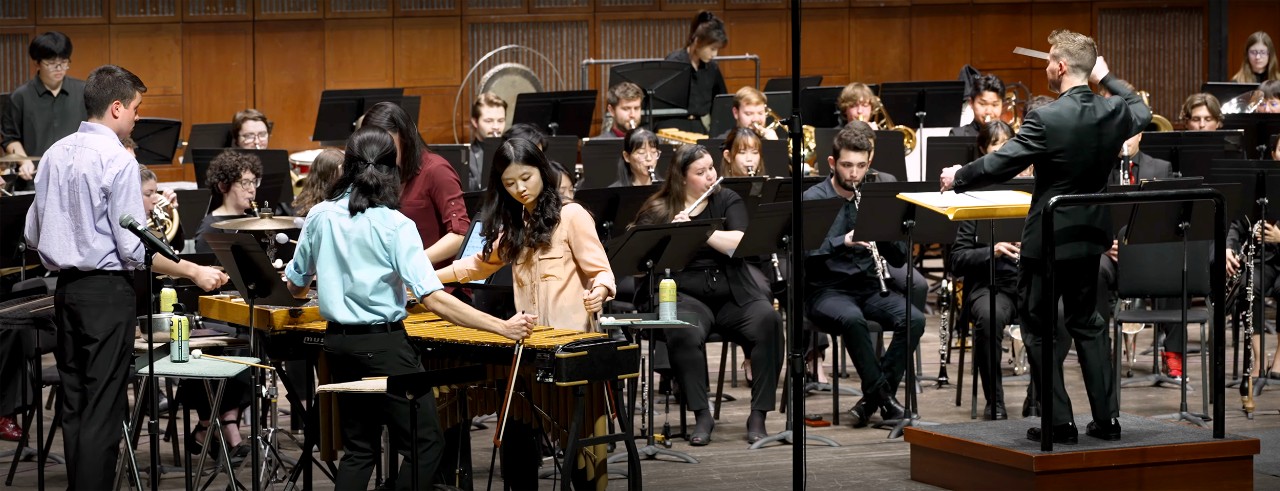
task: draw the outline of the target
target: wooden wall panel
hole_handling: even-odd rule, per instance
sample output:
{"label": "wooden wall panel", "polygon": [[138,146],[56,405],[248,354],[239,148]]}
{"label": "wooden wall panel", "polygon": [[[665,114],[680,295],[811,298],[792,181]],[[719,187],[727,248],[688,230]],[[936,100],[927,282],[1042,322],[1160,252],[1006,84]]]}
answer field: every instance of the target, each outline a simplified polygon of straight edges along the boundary
{"label": "wooden wall panel", "polygon": [[[406,95],[416,95],[421,97],[419,120],[419,130],[425,141],[432,143],[454,143],[454,133],[452,129],[453,120],[452,109],[457,89],[456,85],[435,87],[420,87],[408,88],[404,91]],[[459,127],[457,133],[460,142],[469,142],[469,134],[464,128],[468,120],[466,113],[469,109],[469,103],[463,102],[458,119]]]}
{"label": "wooden wall panel", "polygon": [[1226,65],[1227,69],[1224,80],[1229,80],[1241,67],[1244,62],[1245,53],[1249,47],[1245,45],[1251,33],[1258,31],[1267,32],[1272,38],[1273,42],[1280,38],[1280,2],[1272,0],[1233,0],[1228,3],[1228,40]]}
{"label": "wooden wall panel", "polygon": [[1033,59],[1012,53],[1014,47],[1027,46],[1030,42],[1032,9],[1030,4],[1001,4],[997,5],[976,5],[972,6],[971,64],[980,70],[1013,69],[1030,67]]}
{"label": "wooden wall panel", "polygon": [[1206,8],[1189,6],[1170,5],[1153,12],[1135,8],[1097,8],[1098,31],[1095,36],[1101,54],[1115,73],[1140,89],[1150,92],[1152,109],[1158,114],[1167,115],[1176,114],[1187,95],[1197,92],[1205,79],[1206,55],[1205,28]]}
{"label": "wooden wall panel", "polygon": [[455,17],[394,19],[394,73],[396,86],[404,87],[458,85],[463,75],[461,21]]}
{"label": "wooden wall panel", "polygon": [[275,147],[290,149],[315,148],[315,144],[309,141],[314,126],[316,112],[325,77],[324,40],[324,22],[316,20],[300,21],[259,21],[254,24],[254,105],[275,121],[271,144]]}
{"label": "wooden wall panel", "polygon": [[108,0],[37,0],[37,23],[84,24],[106,23],[108,19]]}
{"label": "wooden wall panel", "polygon": [[251,20],[253,14],[251,6],[251,0],[185,0],[183,7],[183,20],[187,22],[202,21],[240,21]]}
{"label": "wooden wall panel", "polygon": [[148,92],[143,95],[143,100],[139,110],[140,117],[157,118],[165,118],[181,120],[182,116],[183,97],[180,95],[156,95],[151,92],[149,87]]}
{"label": "wooden wall panel", "polygon": [[34,23],[35,15],[34,0],[8,0],[5,2],[0,2],[0,25],[29,25]]}
{"label": "wooden wall panel", "polygon": [[910,80],[955,80],[962,66],[971,62],[971,41],[972,37],[971,16],[972,7],[967,5],[949,5],[945,6],[914,6],[911,12],[911,27],[912,37],[910,57]]}
{"label": "wooden wall panel", "polygon": [[184,61],[183,72],[185,104],[183,113],[184,131],[189,131],[191,124],[230,122],[236,112],[253,106],[253,24],[249,22],[222,23],[193,23],[184,25]]}
{"label": "wooden wall panel", "polygon": [[25,27],[0,27],[0,93],[9,93],[28,81],[34,75],[36,68],[29,57],[27,48],[34,34],[33,28]]}
{"label": "wooden wall panel", "polygon": [[[112,38],[110,27],[104,24],[92,25],[40,26],[40,32],[51,31],[60,31],[72,39],[74,48],[72,62],[68,75],[84,80],[96,68],[104,64],[113,63],[111,48]],[[120,65],[132,71],[134,67]],[[144,79],[149,88],[150,83]]]}
{"label": "wooden wall panel", "polygon": [[392,86],[394,77],[393,50],[393,24],[390,18],[326,21],[324,30],[325,42],[325,89],[379,88]]}
{"label": "wooden wall panel", "polygon": [[850,21],[850,66],[851,70],[850,81],[869,83],[910,80],[911,74],[912,27],[911,18],[911,8],[855,8],[851,10]]}
{"label": "wooden wall panel", "polygon": [[[112,63],[125,67],[141,78],[148,88],[148,96],[182,95],[182,68],[183,64],[182,41],[182,24],[167,24],[112,24],[111,29],[111,59]],[[182,116],[180,110],[175,118]]]}
{"label": "wooden wall panel", "polygon": [[[721,56],[755,54],[760,57],[761,71],[761,86],[770,78],[782,77],[790,73],[790,24],[786,12],[763,10],[754,11],[735,11],[725,21],[729,44],[719,52]],[[729,78],[754,80],[754,67],[751,61],[732,61],[719,63],[727,82]],[[730,86],[730,92],[736,87]]]}
{"label": "wooden wall panel", "polygon": [[[849,33],[848,29],[849,17],[847,9],[802,9],[801,50],[801,75],[844,75],[849,73],[850,51]],[[790,64],[784,69],[783,76],[790,75]],[[830,84],[828,80],[824,80],[824,84]],[[792,47],[787,46],[789,54]]]}
{"label": "wooden wall panel", "polygon": [[[1030,43],[1027,47],[1047,52],[1050,48],[1047,38],[1056,29],[1066,29],[1087,34],[1092,36],[1096,30],[1093,18],[1091,5],[1087,2],[1074,2],[1070,3],[1033,3]],[[1032,66],[1037,69],[1032,72],[1031,82],[1028,86],[1034,94],[1054,96],[1047,88],[1047,77],[1044,71],[1047,62],[1033,59]]]}

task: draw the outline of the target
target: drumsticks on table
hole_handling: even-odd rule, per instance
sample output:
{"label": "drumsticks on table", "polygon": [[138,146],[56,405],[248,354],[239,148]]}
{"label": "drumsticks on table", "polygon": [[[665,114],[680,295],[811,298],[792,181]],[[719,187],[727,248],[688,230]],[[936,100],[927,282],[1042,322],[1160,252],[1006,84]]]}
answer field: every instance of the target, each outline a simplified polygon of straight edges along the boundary
{"label": "drumsticks on table", "polygon": [[241,361],[233,359],[212,355],[204,354],[199,348],[191,351],[191,357],[195,359],[208,358],[226,362],[239,364],[270,370],[274,370],[274,367],[255,363]]}

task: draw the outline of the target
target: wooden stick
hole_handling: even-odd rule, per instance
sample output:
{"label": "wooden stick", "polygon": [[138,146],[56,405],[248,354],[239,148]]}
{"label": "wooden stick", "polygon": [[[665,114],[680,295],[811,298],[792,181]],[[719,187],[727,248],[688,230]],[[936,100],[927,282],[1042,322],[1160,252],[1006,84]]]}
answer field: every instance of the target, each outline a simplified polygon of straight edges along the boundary
{"label": "wooden stick", "polygon": [[213,355],[205,354],[199,350],[193,350],[191,354],[192,357],[197,359],[204,358],[209,358],[221,361],[239,364],[270,370],[274,370],[274,367],[260,364],[236,360]]}

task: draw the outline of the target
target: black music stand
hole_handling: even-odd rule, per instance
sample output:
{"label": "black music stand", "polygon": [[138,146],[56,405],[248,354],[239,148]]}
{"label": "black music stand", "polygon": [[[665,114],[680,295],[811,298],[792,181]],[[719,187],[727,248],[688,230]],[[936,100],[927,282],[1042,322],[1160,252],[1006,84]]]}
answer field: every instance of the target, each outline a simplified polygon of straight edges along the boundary
{"label": "black music stand", "polygon": [[136,146],[135,152],[139,163],[146,165],[158,165],[171,164],[180,142],[182,124],[180,120],[161,118],[142,118],[137,120],[131,134]]}
{"label": "black music stand", "polygon": [[617,177],[618,166],[625,165],[621,160],[621,156],[625,147],[622,139],[601,139],[595,138],[582,143],[581,158],[584,168],[584,176],[579,187],[579,191],[587,189],[609,187]]}
{"label": "black music stand", "polygon": [[748,210],[756,210],[757,205],[761,204],[761,198],[767,185],[768,179],[762,176],[760,177],[725,177],[721,184],[722,188],[732,190],[741,197],[746,205]]}
{"label": "black music stand", "polygon": [[[839,96],[845,86],[820,86],[802,88],[800,96],[800,111],[804,122],[818,129],[840,128],[844,116],[839,112],[838,103]],[[874,84],[869,84],[872,93],[878,92],[878,86]]]}
{"label": "black music stand", "polygon": [[732,113],[735,94],[718,94],[713,98],[710,115],[710,124],[708,128],[709,135],[714,136],[718,136],[726,134],[737,126],[737,122]]}
{"label": "black music stand", "polygon": [[[763,92],[784,92],[789,95],[793,90],[793,77],[786,77],[784,78],[772,78],[766,81]],[[822,82],[823,76],[820,75],[816,76],[803,76],[798,78],[798,86],[801,91],[805,90],[811,87],[819,86]]]}
{"label": "black music stand", "polygon": [[[248,328],[251,356],[258,356],[256,339],[257,335],[253,328],[254,308],[259,301],[272,305],[295,307],[304,304],[307,300],[293,297],[255,238],[249,234],[221,233],[209,233],[204,236],[248,307]],[[261,437],[260,396],[254,396],[250,401],[251,432],[253,443],[251,450],[251,463],[254,474],[252,478],[252,490],[260,490],[261,480],[257,473],[260,468],[263,441]],[[251,387],[259,388],[261,378],[258,367],[251,367]]]}
{"label": "black music stand", "polygon": [[465,144],[432,144],[428,146],[431,151],[436,153],[446,160],[452,167],[462,183],[467,183],[470,177],[469,163],[470,159],[469,145]]}
{"label": "black music stand", "polygon": [[[873,167],[879,171],[888,173],[901,181],[907,181],[906,156],[904,137],[903,133],[891,130],[875,130],[875,154],[873,160]],[[830,155],[832,141],[827,141],[826,154]],[[825,155],[819,154],[818,159],[825,160]],[[826,165],[825,174],[829,174],[830,168]]]}
{"label": "black music stand", "polygon": [[929,181],[931,176],[939,176],[944,168],[955,165],[964,165],[977,159],[979,155],[975,137],[965,136],[932,136],[924,143],[927,148],[926,156],[924,180]]}
{"label": "black music stand", "polygon": [[28,264],[39,264],[39,258],[35,250],[31,250],[26,247],[23,231],[25,226],[25,218],[34,201],[35,194],[24,194],[20,195],[0,197],[0,230],[7,231],[0,235],[0,269],[15,267],[19,268],[20,281],[25,280],[25,275]]}
{"label": "black music stand", "polygon": [[[888,438],[899,438],[906,426],[935,425],[919,419],[917,393],[919,377],[916,373],[915,357],[918,345],[910,334],[912,304],[910,294],[913,284],[913,275],[910,270],[914,261],[912,248],[914,244],[916,228],[921,225],[916,218],[916,205],[897,198],[898,193],[934,191],[938,188],[934,182],[905,182],[901,183],[867,183],[862,186],[860,209],[877,211],[873,213],[860,213],[856,227],[860,241],[893,242],[903,240],[907,242],[907,256],[905,264],[908,268],[906,291],[903,295],[906,315],[907,345],[905,378],[906,390],[904,417],[893,425]],[[923,237],[948,237],[941,242],[953,239],[955,234],[955,226],[933,229],[920,226]],[[885,420],[878,427],[887,426],[889,422]],[[933,242],[925,238],[921,238],[922,243]]]}
{"label": "black music stand", "polygon": [[[790,259],[793,246],[790,236],[792,229],[792,202],[765,204],[757,207],[751,217],[749,225],[732,256],[736,258],[758,257],[776,254],[781,247]],[[816,223],[832,223],[843,205],[842,200],[812,200],[802,202],[802,207],[798,216],[803,216],[805,221],[812,221]],[[768,436],[752,444],[750,449],[758,449],[772,442],[795,443],[794,425],[798,423],[793,409],[786,411],[787,416],[786,429]],[[805,227],[806,235],[801,241],[803,249],[816,248],[825,239],[826,227]],[[805,433],[803,438],[835,447],[841,446],[836,442],[823,436]],[[827,384],[826,390],[832,391],[838,412],[839,386]],[[798,370],[790,369],[786,372],[788,377]],[[789,384],[784,382],[784,394],[789,390]],[[792,343],[799,341],[788,338],[785,342]],[[800,322],[800,319],[788,319],[792,322]],[[833,382],[837,383],[838,377],[833,377]],[[811,390],[822,390],[819,386]],[[789,399],[784,395],[783,400]]]}
{"label": "black music stand", "polygon": [[[955,127],[959,125],[964,99],[965,85],[963,81],[901,82],[885,83],[881,86],[879,96],[886,112],[896,125],[904,125],[910,128],[915,128],[917,136],[922,136],[924,127]],[[922,156],[920,172],[922,176],[927,175],[923,166],[928,151]]]}
{"label": "black music stand", "polygon": [[318,142],[344,142],[354,132],[356,120],[370,108],[381,102],[391,102],[399,105],[403,103],[404,88],[373,88],[371,89],[358,89],[326,90],[322,92],[317,111],[316,120],[311,140]]}
{"label": "black music stand", "polygon": [[679,62],[662,60],[664,61],[646,61],[618,64],[610,68],[609,87],[622,82],[632,82],[645,91],[645,114],[648,114],[651,127],[656,123],[658,116],[682,117],[688,115],[689,90],[692,77],[692,70],[689,64]]}
{"label": "black music stand", "polygon": [[1226,114],[1224,118],[1222,129],[1244,129],[1244,134],[1241,144],[1249,159],[1266,159],[1265,151],[1269,136],[1280,133],[1280,114],[1251,113],[1249,114]]}
{"label": "black music stand", "polygon": [[483,147],[483,159],[481,171],[481,187],[487,187],[489,182],[491,170],[492,170],[494,157],[505,140],[499,137],[486,137],[481,143]]}
{"label": "black music stand", "polygon": [[[1020,242],[1026,218],[1021,219],[994,219],[984,220],[989,223],[985,230],[981,226],[976,227],[977,243],[988,243],[988,251],[991,258],[995,258],[995,243],[1000,242]],[[974,365],[973,376],[971,383],[971,419],[977,419],[977,392],[980,381],[980,372],[976,369],[977,359],[976,354],[972,361]],[[962,335],[956,396],[956,405],[960,407],[964,381],[965,357],[964,335]],[[990,259],[988,273],[988,291],[990,313],[996,311],[995,261]],[[945,367],[950,360],[950,346],[945,346],[946,352],[938,380],[940,387],[946,383]],[[993,335],[998,326],[994,326],[994,316],[988,316],[986,329]],[[976,345],[976,336],[971,336]],[[1005,378],[1000,374],[1002,382]]]}
{"label": "black music stand", "polygon": [[[610,239],[624,234],[628,226],[635,221],[636,216],[644,202],[657,191],[658,185],[648,186],[626,186],[611,188],[581,189],[575,193],[575,200],[588,209],[596,219],[597,230],[603,243],[609,243]],[[615,269],[615,275],[622,276]]]}
{"label": "black music stand", "polygon": [[[834,137],[839,133],[839,128],[820,128],[815,128],[814,134],[815,138],[815,157],[814,167],[817,174],[821,176],[826,177],[830,175],[831,169],[827,158],[832,156]],[[875,143],[877,150],[881,149],[882,142],[878,133]],[[899,138],[899,146],[901,146],[901,138]],[[903,167],[905,168],[905,155]]]}
{"label": "black music stand", "polygon": [[[792,179],[788,177],[779,179],[775,178],[770,179],[765,183],[765,187],[761,195],[761,203],[768,203],[791,202],[793,197],[792,183]],[[802,188],[806,190],[815,185],[821,183],[825,178],[821,176],[805,176],[802,182]]]}
{"label": "black music stand", "polygon": [[529,123],[553,137],[563,134],[580,138],[590,136],[590,127],[594,114],[597,95],[597,90],[576,90],[578,91],[533,92],[518,94],[515,104],[511,124]]}
{"label": "black music stand", "polygon": [[260,185],[256,194],[258,201],[275,201],[273,208],[278,210],[282,216],[292,214],[293,189],[291,183],[290,169],[287,151],[282,149],[245,149],[239,148],[217,149],[205,149],[197,148],[192,150],[192,160],[195,167],[195,177],[198,188],[207,188],[206,176],[211,163],[218,155],[227,150],[257,156],[262,164],[263,172]]}
{"label": "black music stand", "polygon": [[1243,149],[1244,135],[1242,130],[1148,132],[1144,133],[1140,150],[1147,155],[1169,161],[1175,176],[1195,176],[1208,177],[1209,163],[1215,159],[1242,158],[1246,155]]}
{"label": "black music stand", "polygon": [[548,160],[559,163],[568,171],[572,172],[578,160],[579,145],[581,141],[579,137],[571,135],[561,135],[547,137],[547,144],[544,152]]}
{"label": "black music stand", "polygon": [[[652,290],[657,288],[655,277],[658,271],[678,270],[686,266],[712,233],[720,228],[724,219],[713,219],[664,224],[640,225],[628,229],[625,234],[609,247],[608,256],[615,274],[620,277],[627,276],[648,275]],[[647,414],[649,431],[647,445],[637,450],[638,454],[650,460],[662,455],[674,457],[688,463],[698,463],[697,459],[683,452],[661,448],[655,444],[653,415],[656,404],[649,403]],[[650,338],[648,348],[648,366],[646,396],[653,388],[655,340]],[[663,324],[635,324],[636,328],[687,328],[689,323],[682,321]],[[631,407],[635,408],[635,400],[633,395]],[[699,393],[696,397],[706,397]]]}
{"label": "black music stand", "polygon": [[192,163],[192,150],[196,148],[215,148],[219,149],[231,147],[234,139],[232,135],[232,123],[206,123],[191,125],[184,150],[183,157],[183,163]]}

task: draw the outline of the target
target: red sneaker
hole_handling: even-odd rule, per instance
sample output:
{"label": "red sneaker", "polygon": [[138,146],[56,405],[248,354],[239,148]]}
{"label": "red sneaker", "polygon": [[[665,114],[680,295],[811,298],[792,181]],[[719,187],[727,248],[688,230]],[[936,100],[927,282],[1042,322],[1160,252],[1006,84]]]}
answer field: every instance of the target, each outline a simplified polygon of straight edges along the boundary
{"label": "red sneaker", "polygon": [[1169,352],[1167,351],[1162,354],[1169,377],[1178,378],[1183,375],[1183,353]]}
{"label": "red sneaker", "polygon": [[21,428],[12,417],[6,416],[0,416],[0,440],[11,441],[19,441],[22,437],[23,433]]}

